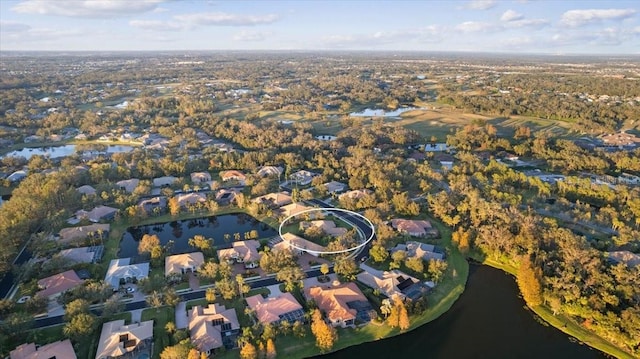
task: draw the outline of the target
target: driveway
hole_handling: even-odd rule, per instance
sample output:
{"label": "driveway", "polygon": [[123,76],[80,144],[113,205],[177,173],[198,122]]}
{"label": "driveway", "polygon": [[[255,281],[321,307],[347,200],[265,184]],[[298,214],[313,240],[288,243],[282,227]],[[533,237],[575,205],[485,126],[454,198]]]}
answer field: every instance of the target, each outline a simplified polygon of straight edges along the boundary
{"label": "driveway", "polygon": [[176,305],[175,314],[175,324],[177,329],[183,329],[188,327],[188,319],[186,309],[186,302],[180,302]]}

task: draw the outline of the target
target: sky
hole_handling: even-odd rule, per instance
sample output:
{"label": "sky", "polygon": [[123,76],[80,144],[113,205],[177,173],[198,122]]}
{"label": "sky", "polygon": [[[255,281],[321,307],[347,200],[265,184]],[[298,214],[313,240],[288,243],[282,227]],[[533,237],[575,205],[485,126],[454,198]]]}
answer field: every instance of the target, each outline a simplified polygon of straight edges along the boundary
{"label": "sky", "polygon": [[13,50],[60,51],[215,50],[357,50],[390,51],[447,51],[568,54],[640,54],[640,1],[616,0],[612,1],[512,0],[433,1],[429,0],[398,1],[352,0],[315,1],[311,0],[281,1],[136,0],[1,0],[0,5],[0,52]]}

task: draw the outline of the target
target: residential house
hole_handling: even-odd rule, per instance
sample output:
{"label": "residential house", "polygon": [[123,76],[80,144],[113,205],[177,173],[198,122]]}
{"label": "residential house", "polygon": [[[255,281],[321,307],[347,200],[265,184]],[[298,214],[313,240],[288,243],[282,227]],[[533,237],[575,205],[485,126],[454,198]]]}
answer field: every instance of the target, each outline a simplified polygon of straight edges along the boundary
{"label": "residential house", "polygon": [[233,242],[231,248],[217,250],[218,259],[222,260],[226,260],[232,263],[244,263],[245,268],[250,269],[259,267],[260,255],[258,251],[260,244],[257,240],[246,240]]}
{"label": "residential house", "polygon": [[23,170],[19,170],[12,173],[6,178],[9,182],[14,183],[18,182],[22,180],[27,177],[27,172]]}
{"label": "residential house", "polygon": [[438,233],[437,229],[433,228],[430,222],[426,220],[420,220],[398,219],[392,219],[391,222],[393,228],[399,232],[407,234],[414,237],[437,236]]}
{"label": "residential house", "polygon": [[405,244],[399,244],[390,251],[393,252],[402,250],[406,252],[408,258],[417,257],[421,258],[426,261],[433,260],[444,260],[445,256],[440,249],[433,245],[414,241],[410,241]]}
{"label": "residential house", "polygon": [[136,189],[139,184],[140,180],[136,178],[132,178],[132,179],[118,181],[116,184],[120,189],[125,191],[128,193],[132,193]]}
{"label": "residential house", "polygon": [[323,141],[334,141],[338,138],[336,136],[330,135],[319,135],[314,137],[317,139]]}
{"label": "residential house", "polygon": [[211,175],[207,172],[194,172],[190,175],[192,183],[197,184],[208,182],[212,180]]}
{"label": "residential house", "polygon": [[611,252],[607,252],[607,256],[609,260],[615,263],[623,263],[630,267],[635,267],[640,266],[640,255],[634,253],[629,251],[613,251]]}
{"label": "residential house", "polygon": [[363,322],[367,322],[377,315],[364,295],[360,290],[355,283],[351,282],[332,286],[316,286],[304,289],[305,295],[308,300],[314,300],[320,310],[324,312],[332,326],[346,327],[355,325],[356,321]]}
{"label": "residential house", "polygon": [[303,185],[303,186],[311,184],[312,180],[316,177],[320,175],[319,174],[309,171],[305,170],[301,170],[294,173],[289,176],[289,179],[296,182],[299,185]]}
{"label": "residential house", "polygon": [[75,213],[76,218],[81,219],[87,219],[92,222],[97,223],[101,221],[109,221],[114,219],[119,210],[119,209],[107,206],[101,205],[94,208],[90,211],[80,210]]}
{"label": "residential house", "polygon": [[340,200],[349,199],[356,199],[354,200],[360,199],[364,197],[373,193],[371,190],[365,189],[360,189],[358,190],[352,190],[339,195],[338,199]]}
{"label": "residential house", "polygon": [[36,343],[29,343],[21,345],[9,353],[9,359],[77,359],[74,349],[69,339],[62,340],[36,347]]}
{"label": "residential house", "polygon": [[437,154],[433,156],[434,160],[439,162],[441,166],[447,169],[451,169],[453,167],[453,163],[455,159],[456,158],[451,155],[446,153],[437,153]]}
{"label": "residential house", "polygon": [[246,180],[246,176],[241,172],[237,170],[227,170],[229,171],[224,171],[220,173],[220,176],[223,182],[233,181],[237,181],[240,185],[244,185]]}
{"label": "residential house", "polygon": [[84,281],[78,277],[77,273],[73,270],[70,270],[48,277],[41,279],[37,282],[38,286],[41,290],[36,293],[36,296],[46,297],[51,301],[56,299],[65,292],[77,286],[81,285]]}
{"label": "residential house", "polygon": [[303,308],[299,302],[295,299],[291,293],[286,292],[274,297],[265,298],[260,294],[245,298],[248,305],[254,312],[259,322],[264,325],[269,324],[277,325],[284,321],[288,321],[292,325],[295,321],[299,321],[303,322],[305,313]]}
{"label": "residential house", "polygon": [[104,281],[112,286],[115,291],[121,286],[127,283],[136,282],[144,278],[147,278],[150,270],[149,263],[143,263],[131,264],[131,258],[119,258],[111,260],[105,277]]}
{"label": "residential house", "polygon": [[425,144],[424,151],[427,152],[444,152],[449,150],[449,149],[446,143],[432,143],[428,144]]}
{"label": "residential house", "polygon": [[110,224],[93,224],[87,226],[73,227],[65,228],[61,229],[59,233],[60,241],[65,243],[87,238],[88,237],[102,237],[103,239],[107,237],[110,229]]}
{"label": "residential house", "polygon": [[64,249],[57,253],[54,257],[64,258],[73,263],[95,263],[99,261],[102,257],[104,250],[104,246],[100,245],[96,246],[84,247]]}
{"label": "residential house", "polygon": [[292,203],[292,199],[290,195],[286,192],[277,192],[275,193],[271,193],[252,199],[252,202],[265,205],[270,208],[275,209]]}
{"label": "residential house", "polygon": [[225,306],[217,304],[209,304],[209,307],[194,306],[188,314],[188,325],[191,341],[198,351],[203,352],[209,355],[215,350],[224,346],[227,350],[235,347],[237,342],[237,338],[240,332],[240,327],[236,312],[234,308],[226,309]]}
{"label": "residential house", "polygon": [[155,178],[153,180],[153,186],[156,187],[169,187],[173,185],[174,183],[178,181],[178,178],[177,178],[173,176],[165,176],[161,177]]}
{"label": "residential house", "polygon": [[239,192],[233,189],[221,189],[216,192],[216,194],[215,199],[218,204],[223,205],[229,205],[234,202],[236,197]]}
{"label": "residential house", "polygon": [[138,207],[142,208],[146,213],[153,213],[156,211],[163,212],[167,207],[167,198],[164,196],[158,196],[150,198],[141,200],[138,203]]}
{"label": "residential house", "polygon": [[178,274],[183,274],[192,272],[196,272],[204,263],[204,257],[202,252],[194,252],[190,253],[180,254],[167,256],[165,259],[165,275],[168,276],[175,273]]}
{"label": "residential house", "polygon": [[81,194],[89,196],[92,196],[96,195],[96,189],[93,187],[89,185],[84,185],[75,189]]}
{"label": "residential house", "polygon": [[313,209],[313,207],[306,206],[299,203],[293,203],[283,206],[279,209],[281,214],[286,217],[292,216],[300,213],[307,210]]}
{"label": "residential house", "polygon": [[179,194],[175,196],[176,199],[179,206],[183,208],[187,208],[188,206],[192,206],[201,203],[206,203],[207,199],[206,195],[202,193],[197,193],[193,192],[191,193],[183,194]]}
{"label": "residential house", "polygon": [[272,243],[272,250],[276,251],[283,250],[290,250],[294,253],[299,254],[302,252],[306,252],[316,257],[320,254],[326,251],[325,247],[315,243],[291,233],[285,233],[281,236],[283,241]]}
{"label": "residential house", "polygon": [[408,298],[412,300],[418,299],[428,292],[429,288],[419,280],[399,270],[383,271],[376,270],[368,266],[361,265],[361,268],[365,270],[357,275],[357,280],[370,287],[378,290],[387,297],[392,298],[398,297],[402,299]]}
{"label": "residential house", "polygon": [[300,222],[299,226],[300,230],[304,231],[312,227],[320,228],[325,234],[336,237],[343,235],[349,231],[345,228],[336,226],[335,222],[328,220],[317,220],[313,221],[306,221]]}
{"label": "residential house", "polygon": [[257,176],[262,177],[280,176],[283,172],[283,168],[278,166],[279,167],[273,166],[263,166],[258,170],[257,175]]}
{"label": "residential house", "polygon": [[137,358],[143,358],[142,353],[149,354],[145,357],[149,358],[151,352],[153,340],[153,320],[125,325],[125,320],[118,320],[109,322],[103,324],[95,359],[115,359],[119,358],[126,359],[134,358],[136,353],[141,353]]}
{"label": "residential house", "polygon": [[323,185],[327,190],[327,192],[332,194],[335,193],[343,192],[347,187],[347,185],[343,183],[335,181],[330,181],[332,182],[324,183]]}

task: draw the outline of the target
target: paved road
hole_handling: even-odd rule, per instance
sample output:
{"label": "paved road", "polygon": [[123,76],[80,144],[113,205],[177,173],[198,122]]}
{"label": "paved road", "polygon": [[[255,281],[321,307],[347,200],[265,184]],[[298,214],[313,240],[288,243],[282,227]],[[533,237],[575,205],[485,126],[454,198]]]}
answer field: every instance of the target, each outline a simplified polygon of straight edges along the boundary
{"label": "paved road", "polygon": [[[63,324],[63,316],[56,316],[54,317],[49,317],[37,319],[36,318],[34,327],[37,328]],[[270,285],[279,284],[279,282],[275,278],[271,277],[252,281],[247,283],[252,289],[266,287]],[[200,290],[196,291],[179,294],[181,301],[187,301],[204,298],[205,296],[205,290]],[[129,311],[143,309],[148,307],[146,301],[140,301],[127,303],[125,305],[124,311]],[[322,275],[319,269],[313,269],[306,271],[307,277],[316,277]],[[101,310],[91,310],[94,314],[99,315],[101,314]],[[330,274],[334,271],[330,270]]]}

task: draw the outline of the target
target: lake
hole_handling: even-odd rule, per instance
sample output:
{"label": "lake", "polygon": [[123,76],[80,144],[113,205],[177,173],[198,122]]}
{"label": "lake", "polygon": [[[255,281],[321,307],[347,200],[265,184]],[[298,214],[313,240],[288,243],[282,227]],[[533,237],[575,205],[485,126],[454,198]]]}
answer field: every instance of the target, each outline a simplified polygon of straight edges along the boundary
{"label": "lake", "polygon": [[[208,238],[214,238],[214,244],[218,249],[230,247],[235,233],[239,233],[244,240],[244,233],[257,230],[259,239],[276,236],[278,232],[269,226],[246,214],[238,213],[179,221],[175,221],[150,225],[131,227],[124,233],[121,241],[118,257],[138,257],[138,244],[144,234],[157,234],[162,245],[166,245],[170,239],[174,241],[173,248],[169,251],[173,254],[193,252],[194,248],[188,245],[188,240],[196,235],[203,235]],[[225,242],[224,235],[229,234],[230,240]]]}
{"label": "lake", "polygon": [[398,358],[534,358],[555,359],[578,358],[585,359],[606,358],[605,354],[577,342],[556,328],[539,323],[535,318],[535,314],[528,310],[519,294],[514,278],[500,270],[487,266],[471,265],[466,290],[447,312],[435,320],[407,333],[394,337],[351,347],[329,354],[316,357],[326,359],[342,359],[365,358],[369,359]]}
{"label": "lake", "polygon": [[418,110],[421,108],[408,107],[410,108],[400,108],[393,111],[386,111],[382,109],[370,109],[368,108],[360,112],[354,112],[349,114],[349,116],[354,117],[396,117],[400,115],[405,112],[414,110]]}
{"label": "lake", "polygon": [[[40,155],[47,156],[51,158],[58,158],[70,156],[76,153],[76,145],[62,145],[60,146],[32,147],[26,147],[20,150],[11,151],[0,158],[9,157],[24,157],[28,160],[34,155]],[[125,145],[113,145],[99,144],[94,147],[99,150],[87,152],[94,152],[98,154],[103,153],[113,153],[128,152],[132,151],[134,147]],[[82,145],[83,150],[88,150],[92,148],[91,145]],[[105,150],[100,150],[100,148],[105,148]]]}

